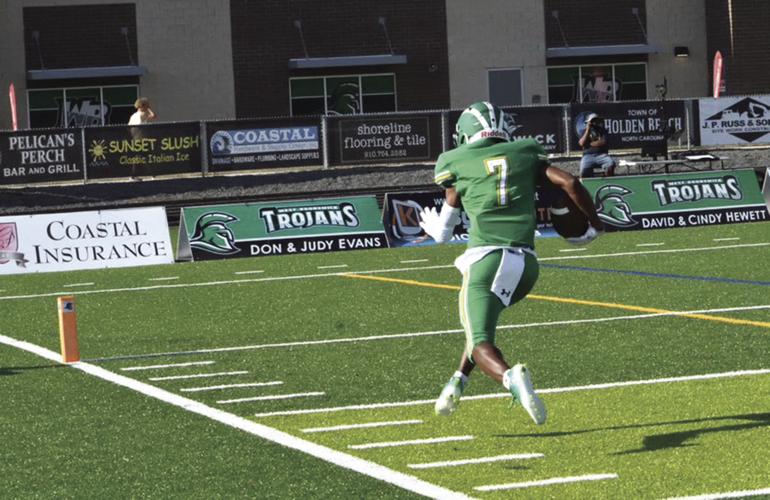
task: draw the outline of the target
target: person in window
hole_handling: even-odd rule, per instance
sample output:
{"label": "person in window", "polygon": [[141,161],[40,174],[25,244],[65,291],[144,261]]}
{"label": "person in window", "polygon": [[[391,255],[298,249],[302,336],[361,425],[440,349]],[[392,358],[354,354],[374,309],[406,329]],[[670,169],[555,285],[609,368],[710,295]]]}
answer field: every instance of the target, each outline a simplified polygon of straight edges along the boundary
{"label": "person in window", "polygon": [[593,177],[595,168],[601,168],[604,176],[610,176],[614,175],[615,161],[609,154],[609,149],[607,143],[607,132],[603,125],[602,118],[595,113],[589,113],[585,119],[585,128],[578,142],[583,150],[583,154],[580,165],[580,178]]}
{"label": "person in window", "polygon": [[137,111],[130,117],[128,125],[139,125],[153,121],[158,117],[151,108],[149,99],[145,97],[141,97],[136,100],[134,106]]}

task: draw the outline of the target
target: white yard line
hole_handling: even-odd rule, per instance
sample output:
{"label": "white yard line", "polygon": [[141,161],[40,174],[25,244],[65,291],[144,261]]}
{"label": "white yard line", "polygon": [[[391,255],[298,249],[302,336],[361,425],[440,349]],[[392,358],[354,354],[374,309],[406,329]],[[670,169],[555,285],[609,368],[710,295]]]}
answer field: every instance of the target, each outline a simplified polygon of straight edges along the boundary
{"label": "white yard line", "polygon": [[250,373],[247,371],[233,371],[229,372],[225,372],[209,373],[186,375],[175,376],[159,377],[152,377],[147,380],[154,381],[160,381],[177,380],[199,378],[205,378],[223,376],[227,376],[247,374]]}
{"label": "white yard line", "polygon": [[[258,278],[250,278],[234,280],[224,280],[207,282],[171,284],[124,288],[118,288],[80,291],[78,295],[109,293],[152,291],[170,289],[204,287],[292,280],[304,280],[308,279],[343,276],[347,272],[337,272],[335,273],[326,273]],[[629,256],[650,255],[662,253],[681,253],[701,251],[713,251],[729,249],[736,249],[762,247],[770,246],[770,242],[764,243],[725,245],[706,247],[642,251],[634,252],[624,252],[604,254],[576,255],[571,255],[548,257],[541,257],[540,261],[587,259]],[[376,274],[454,268],[454,265],[440,265],[355,271],[356,274]],[[56,296],[69,292],[56,291],[43,293],[0,297],[0,300],[15,300]]]}
{"label": "white yard line", "polygon": [[61,285],[64,287],[79,287],[92,286],[96,283],[92,282],[85,282],[83,283],[77,283],[67,284]]}
{"label": "white yard line", "polygon": [[[686,376],[616,382],[536,390],[537,394],[550,394],[608,389],[641,385],[650,385],[666,383],[672,383],[746,376],[765,375],[770,374],[770,369],[759,369]],[[435,399],[352,405],[334,407],[268,412],[255,414],[254,417],[265,417],[284,416],[321,413],[403,407],[425,405],[431,405],[435,403]],[[506,398],[511,398],[510,392],[502,392],[463,397],[463,401]]]}
{"label": "white yard line", "polygon": [[340,264],[338,265],[331,265],[321,266],[317,266],[317,269],[321,270],[326,269],[345,268],[349,267],[348,266],[347,264]]}
{"label": "white yard line", "polygon": [[489,463],[504,461],[523,460],[539,458],[543,458],[545,456],[540,453],[527,453],[523,454],[514,454],[502,455],[472,459],[459,460],[436,462],[413,464],[408,464],[408,467],[414,469],[422,469],[459,466],[465,465]]}
{"label": "white yard line", "polygon": [[302,432],[308,433],[331,432],[349,430],[374,428],[392,426],[413,425],[418,424],[422,424],[423,420],[401,420],[399,421],[385,421],[356,424],[336,425],[337,426],[322,427],[308,428],[302,429]]}
{"label": "white yard line", "polygon": [[735,498],[741,498],[764,495],[770,495],[770,488],[762,488],[764,489],[737,491],[719,493],[705,494],[692,496],[674,497],[670,497],[666,500],[711,500]]}
{"label": "white yard line", "polygon": [[256,387],[260,387],[282,385],[284,381],[272,381],[268,382],[247,383],[233,384],[210,386],[183,388],[179,389],[182,392],[199,392],[237,388]]}
{"label": "white yard line", "polygon": [[210,365],[215,363],[215,361],[200,361],[196,362],[179,363],[171,364],[150,365],[140,366],[127,367],[119,369],[122,371],[134,371],[147,370],[158,369],[173,368],[195,366]]}
{"label": "white yard line", "polygon": [[448,442],[465,441],[474,439],[474,436],[468,435],[461,436],[450,436],[434,438],[419,439],[399,441],[381,442],[377,442],[354,445],[348,445],[348,449],[355,449],[359,450],[364,449],[368,449],[392,447],[432,444],[438,444]]}
{"label": "white yard line", "polygon": [[314,392],[296,393],[275,395],[251,397],[216,401],[219,404],[230,404],[246,402],[280,400],[301,398],[306,397],[313,397],[325,395],[325,392],[319,391]]}
{"label": "white yard line", "polygon": [[560,249],[559,252],[566,253],[582,252],[587,251],[587,248],[586,248],[582,247],[584,248],[576,248],[564,249]]}
{"label": "white yard line", "polygon": [[[67,365],[96,377],[202,416],[286,447],[339,466],[431,498],[468,499],[466,495],[427,482],[420,479],[363,459],[316,444],[275,429],[164,390],[84,362]],[[30,343],[0,335],[0,343],[30,352],[56,363],[60,361],[60,354]]]}
{"label": "white yard line", "polygon": [[[331,344],[348,343],[388,340],[463,333],[463,329],[449,329],[445,330],[376,335],[364,337],[350,337],[335,339],[314,340],[238,346],[182,351],[140,354],[133,354],[108,358],[98,358],[87,360],[94,362],[100,361],[137,359],[189,355],[208,354],[212,353],[279,348],[288,348]],[[770,309],[770,304],[762,305],[722,308],[690,310],[674,311],[662,313],[651,313],[556,321],[521,324],[498,325],[497,329],[521,329],[541,327],[566,326],[587,323],[596,323],[654,318],[669,316],[680,316],[690,314],[706,314],[722,312],[734,312]]]}
{"label": "white yard line", "polygon": [[162,277],[152,278],[148,278],[148,281],[170,281],[179,279],[179,277],[177,276],[171,276],[169,277]]}
{"label": "white yard line", "polygon": [[264,273],[264,270],[251,270],[247,271],[239,271],[233,273],[236,275],[240,275],[257,274]]}
{"label": "white yard line", "polygon": [[732,237],[730,238],[716,238],[711,241],[717,242],[728,241],[737,241],[741,239],[738,237]]}
{"label": "white yard line", "polygon": [[639,243],[641,244],[636,244],[637,247],[651,247],[662,246],[666,244],[664,243]]}
{"label": "white yard line", "polygon": [[493,485],[489,485],[474,487],[476,491],[494,491],[526,488],[578,482],[617,479],[619,475],[612,473],[605,473],[603,474],[593,474],[577,476],[563,477],[559,477],[536,481],[531,481],[515,483],[510,483]]}
{"label": "white yard line", "polygon": [[403,260],[399,262],[403,264],[417,263],[428,262],[429,259],[416,259],[412,260]]}

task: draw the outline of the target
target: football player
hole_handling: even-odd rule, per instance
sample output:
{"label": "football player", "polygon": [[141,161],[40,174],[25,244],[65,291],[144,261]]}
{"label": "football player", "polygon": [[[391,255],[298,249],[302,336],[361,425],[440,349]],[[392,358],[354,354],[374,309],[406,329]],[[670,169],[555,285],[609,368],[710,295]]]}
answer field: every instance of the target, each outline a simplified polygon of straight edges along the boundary
{"label": "football player", "polygon": [[589,220],[590,225],[584,235],[574,239],[573,243],[588,243],[600,235],[604,227],[597,215],[590,196],[576,177],[558,168],[548,165],[544,149],[533,139],[510,142],[511,121],[502,110],[487,102],[477,102],[465,109],[457,121],[455,139],[457,147],[440,155],[435,168],[435,182],[445,188],[445,200],[439,213],[434,207],[420,211],[421,227],[440,244],[451,239],[455,225],[460,222],[461,203],[470,221],[468,248],[454,263],[464,277],[459,298],[460,320],[465,331],[466,343],[458,369],[445,386],[435,404],[435,412],[440,415],[450,415],[456,410],[470,373],[476,365],[487,375],[503,385],[522,406],[536,424],[544,424],[547,416],[546,408],[534,391],[529,372],[524,364],[509,365],[495,343],[496,325],[502,310],[526,297],[537,281],[539,265],[534,249],[536,185],[548,182],[564,190]]}

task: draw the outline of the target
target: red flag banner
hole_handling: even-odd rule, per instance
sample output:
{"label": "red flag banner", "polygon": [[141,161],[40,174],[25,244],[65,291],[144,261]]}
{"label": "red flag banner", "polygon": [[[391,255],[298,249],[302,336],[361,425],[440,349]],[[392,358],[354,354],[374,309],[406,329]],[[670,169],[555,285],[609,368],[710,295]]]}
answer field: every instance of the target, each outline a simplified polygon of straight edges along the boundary
{"label": "red flag banner", "polygon": [[713,66],[713,97],[718,98],[723,87],[722,77],[723,63],[721,52],[717,51],[714,57]]}
{"label": "red flag banner", "polygon": [[18,124],[17,113],[15,88],[12,82],[9,87],[9,92],[10,106],[12,118],[12,128],[14,131],[18,130]]}

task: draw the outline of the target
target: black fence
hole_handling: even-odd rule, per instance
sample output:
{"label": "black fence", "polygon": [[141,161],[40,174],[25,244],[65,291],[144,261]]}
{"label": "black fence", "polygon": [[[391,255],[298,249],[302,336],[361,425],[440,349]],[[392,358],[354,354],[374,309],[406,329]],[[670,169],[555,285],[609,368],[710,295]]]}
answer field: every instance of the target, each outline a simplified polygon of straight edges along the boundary
{"label": "black fence", "polygon": [[[434,162],[443,151],[453,148],[454,126],[462,110],[434,111],[355,115],[335,115],[196,122],[185,122],[122,126],[27,130],[0,133],[0,185],[187,174],[199,174],[301,167],[330,167],[351,165]],[[604,118],[610,148],[653,150],[674,140],[685,145],[770,144],[770,96],[738,96],[715,99],[697,99],[509,107],[503,109],[513,117],[513,138],[535,138],[550,155],[579,150],[578,143],[588,113],[596,113]]]}

